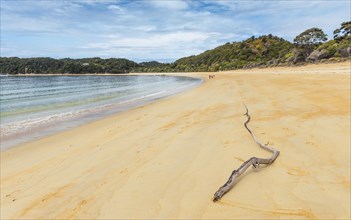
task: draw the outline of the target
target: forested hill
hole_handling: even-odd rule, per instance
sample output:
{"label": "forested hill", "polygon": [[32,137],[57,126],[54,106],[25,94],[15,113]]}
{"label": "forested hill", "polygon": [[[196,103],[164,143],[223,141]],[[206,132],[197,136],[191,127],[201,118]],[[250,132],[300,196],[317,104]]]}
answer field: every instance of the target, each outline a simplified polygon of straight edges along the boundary
{"label": "forested hill", "polygon": [[73,59],[66,58],[64,59],[56,59],[44,57],[34,58],[0,57],[0,73],[13,74],[26,73],[43,74],[47,74],[70,73],[74,74],[87,73],[128,73],[140,65],[134,62],[127,59],[113,58],[107,59],[95,58]]}
{"label": "forested hill", "polygon": [[43,74],[50,73],[70,73],[74,74],[83,73],[118,73],[141,72],[177,72],[200,71],[218,71],[245,68],[274,66],[287,65],[294,65],[309,62],[314,62],[335,61],[350,58],[351,54],[351,21],[347,22],[343,22],[339,28],[334,31],[333,39],[328,41],[326,35],[320,28],[311,28],[296,36],[293,43],[270,34],[256,38],[252,37],[240,42],[227,43],[211,50],[206,51],[196,56],[185,57],[177,60],[173,63],[169,64],[160,63],[156,61],[137,63],[126,59],[116,58],[105,59],[97,58],[72,59],[34,58],[0,57],[0,73],[5,74],[34,73],[39,73]]}
{"label": "forested hill", "polygon": [[198,55],[179,59],[175,62],[176,68],[180,71],[213,71],[235,69],[246,67],[252,67],[261,65],[274,64],[283,62],[287,59],[286,56],[294,46],[293,44],[279,37],[269,35],[267,36],[262,36],[258,38],[252,37],[242,42],[227,43],[212,50],[210,50]]}
{"label": "forested hill", "polygon": [[138,67],[136,70],[142,72],[173,72],[204,71],[217,71],[238,69],[243,68],[264,67],[277,66],[296,65],[311,62],[333,62],[351,58],[351,21],[341,23],[341,27],[334,31],[333,39],[328,41],[327,36],[320,28],[310,28],[296,36],[293,43],[270,34],[256,38],[252,37],[240,42],[227,43],[211,50],[206,51],[198,55],[186,57],[180,59],[171,64],[162,64],[142,67]]}

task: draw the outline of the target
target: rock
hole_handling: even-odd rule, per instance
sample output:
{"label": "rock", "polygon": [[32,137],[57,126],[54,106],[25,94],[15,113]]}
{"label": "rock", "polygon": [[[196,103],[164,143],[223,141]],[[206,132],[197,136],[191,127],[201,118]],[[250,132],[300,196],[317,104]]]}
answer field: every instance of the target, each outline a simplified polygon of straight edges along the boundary
{"label": "rock", "polygon": [[351,47],[350,46],[345,48],[340,49],[340,51],[339,51],[341,56],[344,57],[350,57],[351,55]]}
{"label": "rock", "polygon": [[307,61],[313,61],[315,62],[325,58],[328,58],[329,56],[329,55],[328,51],[323,49],[324,50],[318,51],[320,50],[315,50],[307,57]]}
{"label": "rock", "polygon": [[305,58],[303,54],[304,53],[297,53],[294,57],[293,62],[294,64],[302,62],[305,62]]}
{"label": "rock", "polygon": [[275,59],[273,59],[267,62],[267,66],[276,66],[277,64],[277,60]]}
{"label": "rock", "polygon": [[261,67],[265,66],[261,63],[257,63],[251,62],[253,63],[249,63],[244,66],[243,69],[248,69]]}
{"label": "rock", "polygon": [[294,64],[302,62],[305,62],[306,61],[304,53],[304,51],[300,49],[294,48],[291,52],[292,54],[293,55],[286,60],[289,63]]}

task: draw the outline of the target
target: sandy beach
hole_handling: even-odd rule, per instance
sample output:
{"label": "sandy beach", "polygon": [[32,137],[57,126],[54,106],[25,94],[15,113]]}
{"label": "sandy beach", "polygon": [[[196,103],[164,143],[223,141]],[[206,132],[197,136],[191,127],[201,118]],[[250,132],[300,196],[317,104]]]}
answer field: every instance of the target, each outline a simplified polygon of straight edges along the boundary
{"label": "sandy beach", "polygon": [[[205,78],[205,82],[196,88],[147,105],[9,149],[1,152],[1,219],[258,219],[262,218],[275,219],[351,219],[350,142],[350,91],[351,62],[340,63],[311,65],[298,67],[283,67],[219,72],[214,79],[208,79],[208,73],[191,73],[181,74]],[[216,203],[212,203],[213,195],[227,180],[231,172],[252,156],[269,158],[270,154],[257,146],[243,125],[246,119],[243,103],[248,106],[252,119],[249,125],[261,142],[270,142],[281,154],[271,166],[254,170],[249,168],[232,190]]]}

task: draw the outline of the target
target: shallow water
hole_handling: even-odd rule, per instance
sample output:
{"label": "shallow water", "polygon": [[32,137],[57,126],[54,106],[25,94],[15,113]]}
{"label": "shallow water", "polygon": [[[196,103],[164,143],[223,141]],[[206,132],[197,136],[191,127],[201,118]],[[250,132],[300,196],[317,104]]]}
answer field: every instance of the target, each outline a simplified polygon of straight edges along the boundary
{"label": "shallow water", "polygon": [[201,81],[200,79],[185,77],[161,76],[128,76],[122,75],[110,76],[103,76],[1,76],[0,81],[1,88],[0,92],[1,148],[2,149],[67,128],[76,126],[101,117],[142,105],[160,98],[174,94],[198,85]]}

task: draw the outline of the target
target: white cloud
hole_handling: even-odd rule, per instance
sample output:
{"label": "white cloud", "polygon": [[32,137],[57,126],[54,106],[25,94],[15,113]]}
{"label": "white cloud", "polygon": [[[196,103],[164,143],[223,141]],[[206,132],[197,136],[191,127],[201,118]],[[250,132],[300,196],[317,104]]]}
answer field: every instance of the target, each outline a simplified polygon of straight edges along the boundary
{"label": "white cloud", "polygon": [[115,11],[123,11],[123,10],[120,6],[116,5],[110,5],[109,4],[108,9]]}
{"label": "white cloud", "polygon": [[100,51],[104,56],[121,57],[133,58],[135,60],[142,60],[146,58],[150,59],[171,61],[169,59],[177,59],[181,57],[197,54],[204,50],[203,46],[202,46],[205,41],[215,38],[220,34],[216,33],[186,32],[170,32],[172,33],[156,34],[145,34],[141,37],[132,36],[128,38],[122,38],[119,36],[109,36],[100,42],[93,42],[81,47],[85,50],[92,51]]}
{"label": "white cloud", "polygon": [[181,0],[175,0],[177,1],[169,0],[153,0],[148,2],[150,3],[150,4],[156,7],[167,9],[176,10],[183,10],[188,8],[188,4],[185,1]]}
{"label": "white cloud", "polygon": [[135,48],[133,49],[142,48],[153,48],[157,49],[168,48],[168,49],[173,48],[182,48],[187,46],[192,47],[191,45],[195,45],[209,38],[213,34],[194,32],[175,32],[177,33],[155,34],[149,35],[145,35],[141,38],[136,36],[131,36],[127,38],[122,38],[119,36],[108,36],[108,39],[105,39],[104,42],[92,43],[87,45],[86,48],[102,49],[115,48]]}
{"label": "white cloud", "polygon": [[349,20],[350,12],[350,1],[231,1],[227,0],[211,1],[160,0],[150,1],[100,0],[44,1],[1,1],[1,50],[3,56],[32,56],[45,55],[59,57],[90,57],[94,56],[111,57],[124,57],[135,60],[170,60],[199,53],[228,42],[241,41],[253,35],[268,34],[278,35],[290,40],[306,29],[314,26],[322,28],[330,37],[333,30],[339,27],[340,23]]}
{"label": "white cloud", "polygon": [[109,4],[116,3],[116,0],[72,0],[72,2],[78,2],[82,4],[94,5],[101,4]]}

